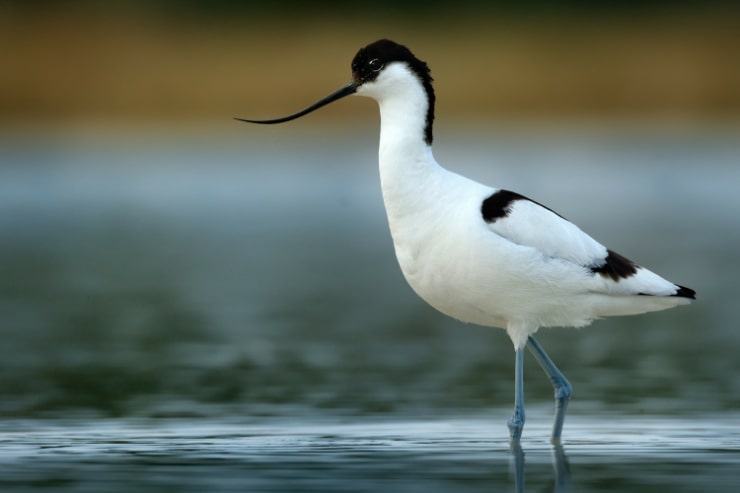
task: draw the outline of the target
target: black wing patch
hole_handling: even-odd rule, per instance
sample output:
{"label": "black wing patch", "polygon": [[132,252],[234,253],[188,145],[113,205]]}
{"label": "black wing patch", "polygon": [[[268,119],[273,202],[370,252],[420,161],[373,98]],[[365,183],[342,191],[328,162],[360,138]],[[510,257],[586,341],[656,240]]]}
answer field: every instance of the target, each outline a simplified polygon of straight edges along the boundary
{"label": "black wing patch", "polygon": [[610,278],[617,283],[621,279],[629,278],[637,273],[637,266],[634,262],[611,250],[607,249],[607,256],[604,261],[604,263],[598,266],[591,267],[591,271],[595,274]]}
{"label": "black wing patch", "polygon": [[481,211],[483,218],[486,223],[492,223],[499,219],[507,217],[511,211],[513,203],[519,200],[525,200],[536,204],[546,209],[564,219],[561,215],[545,206],[523,195],[507,190],[498,190],[482,202],[481,207]]}
{"label": "black wing patch", "polygon": [[689,288],[683,286],[677,285],[677,292],[671,296],[693,299],[696,299],[696,295],[695,291]]}

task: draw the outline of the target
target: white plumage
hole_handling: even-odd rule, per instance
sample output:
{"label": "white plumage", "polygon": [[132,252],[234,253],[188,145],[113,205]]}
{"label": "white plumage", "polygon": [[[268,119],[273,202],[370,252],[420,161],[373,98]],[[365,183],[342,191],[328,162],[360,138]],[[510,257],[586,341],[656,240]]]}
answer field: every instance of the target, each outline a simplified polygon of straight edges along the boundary
{"label": "white plumage", "polygon": [[423,139],[429,98],[422,84],[405,62],[391,62],[374,80],[359,87],[356,94],[370,96],[379,102],[381,121],[379,162],[383,196],[398,261],[406,279],[418,295],[441,312],[465,322],[505,328],[517,349],[525,345],[528,337],[544,326],[582,326],[599,317],[634,314],[664,309],[689,302],[687,298],[673,296],[680,288],[642,267],[629,277],[613,279],[591,270],[606,263],[608,250],[569,221],[537,203],[522,197],[509,203],[505,216],[486,223],[481,210],[484,202],[499,191],[446,170],[437,163],[428,144]]}
{"label": "white plumage", "polygon": [[665,309],[689,302],[695,296],[692,290],[672,283],[606,248],[559,214],[517,193],[489,187],[444,169],[434,159],[431,147],[435,97],[428,67],[403,46],[384,39],[361,48],[352,62],[353,82],[301,112],[275,120],[245,120],[257,123],[277,123],[294,119],[351,93],[377,100],[381,116],[379,155],[381,186],[396,255],[405,278],[418,295],[440,312],[465,322],[506,329],[516,351],[515,411],[509,423],[512,441],[519,441],[524,422],[522,387],[523,347],[529,347],[554,384],[557,407],[552,439],[559,441],[571,386],[532,336],[542,326],[583,326],[600,317],[636,314]]}

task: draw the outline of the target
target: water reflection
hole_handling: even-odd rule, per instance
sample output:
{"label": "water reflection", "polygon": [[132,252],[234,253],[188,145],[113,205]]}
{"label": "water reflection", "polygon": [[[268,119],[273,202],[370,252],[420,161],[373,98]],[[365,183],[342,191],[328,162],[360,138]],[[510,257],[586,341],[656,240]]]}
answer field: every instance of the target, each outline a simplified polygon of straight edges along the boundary
{"label": "water reflection", "polygon": [[[550,491],[554,493],[565,493],[570,491],[571,482],[570,469],[563,444],[553,444],[552,450],[553,487]],[[510,444],[510,451],[513,467],[513,480],[516,493],[522,493],[526,491],[525,482],[526,475],[525,468],[525,453],[520,442]]]}
{"label": "water reflection", "polygon": [[[735,491],[740,480],[740,431],[736,426],[738,415],[705,416],[700,427],[693,420],[655,417],[650,418],[576,417],[568,430],[568,455],[564,447],[547,445],[548,426],[528,426],[529,437],[521,447],[508,447],[508,431],[490,416],[408,421],[351,418],[304,417],[292,418],[250,418],[232,421],[195,419],[136,420],[0,421],[0,490],[7,491],[21,489],[26,492],[45,491],[52,484],[56,491],[135,491],[142,493],[169,491],[269,491],[273,492],[312,491],[486,492],[495,491],[627,491],[637,493],[658,491]],[[506,417],[508,409],[494,413]]]}

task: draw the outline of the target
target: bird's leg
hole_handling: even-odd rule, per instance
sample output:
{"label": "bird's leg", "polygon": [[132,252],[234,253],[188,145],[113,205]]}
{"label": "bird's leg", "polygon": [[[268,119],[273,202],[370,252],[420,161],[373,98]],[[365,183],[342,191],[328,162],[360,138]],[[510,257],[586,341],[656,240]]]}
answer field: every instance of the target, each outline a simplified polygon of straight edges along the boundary
{"label": "bird's leg", "polygon": [[572,386],[560,370],[555,365],[534,337],[529,336],[527,345],[535,358],[548,376],[554,388],[554,395],[556,403],[556,411],[552,434],[552,443],[556,444],[560,443],[561,435],[568,403],[572,392]]}
{"label": "bird's leg", "polygon": [[511,442],[519,442],[525,421],[525,416],[523,394],[523,359],[524,355],[523,348],[516,349],[515,370],[515,401],[514,412],[508,423],[510,434]]}

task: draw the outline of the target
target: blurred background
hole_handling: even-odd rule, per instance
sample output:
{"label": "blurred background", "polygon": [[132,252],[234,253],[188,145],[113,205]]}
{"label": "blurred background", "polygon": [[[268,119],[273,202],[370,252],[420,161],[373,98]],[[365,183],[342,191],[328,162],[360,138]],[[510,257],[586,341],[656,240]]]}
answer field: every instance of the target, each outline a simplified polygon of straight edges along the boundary
{"label": "blurred background", "polygon": [[[402,1],[344,2],[252,1],[0,1],[0,415],[8,417],[189,417],[347,415],[431,416],[509,408],[513,395],[513,350],[503,331],[463,325],[439,315],[413,295],[397,268],[385,220],[377,174],[378,113],[373,101],[350,98],[284,127],[256,127],[234,122],[231,117],[270,118],[298,110],[348,82],[350,61],[359,48],[383,36],[402,42],[431,66],[438,97],[434,155],[444,166],[492,185],[514,189],[545,203],[615,250],[698,292],[697,303],[667,312],[596,322],[591,328],[542,330],[541,341],[575,385],[573,413],[605,408],[637,413],[724,412],[740,405],[737,311],[740,228],[740,8],[724,2],[628,1],[615,5],[581,1]],[[551,406],[551,386],[532,361],[527,361],[527,401]]]}
{"label": "blurred background", "polygon": [[[199,2],[124,0],[109,1],[62,0],[0,3],[0,17],[3,47],[0,108],[3,124],[71,121],[132,121],[213,120],[219,123],[234,112],[279,113],[300,106],[349,79],[349,61],[359,47],[383,36],[407,44],[430,64],[437,79],[440,115],[450,119],[476,118],[650,117],[704,119],[735,118],[740,108],[740,68],[737,62],[739,8],[730,3],[650,0],[617,2],[613,5],[575,0],[545,1],[413,1],[376,0],[372,2],[227,1]],[[318,114],[316,118],[366,122],[367,114],[346,104]]]}

